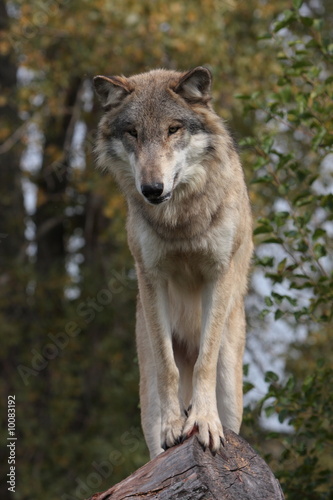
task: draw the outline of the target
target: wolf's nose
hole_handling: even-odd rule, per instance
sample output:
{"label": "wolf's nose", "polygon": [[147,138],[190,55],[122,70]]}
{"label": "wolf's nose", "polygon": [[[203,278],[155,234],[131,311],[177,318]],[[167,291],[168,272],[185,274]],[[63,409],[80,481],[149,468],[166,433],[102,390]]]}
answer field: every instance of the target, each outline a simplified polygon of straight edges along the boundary
{"label": "wolf's nose", "polygon": [[149,200],[158,198],[162,195],[164,187],[163,183],[155,183],[151,184],[147,184],[141,185],[141,191],[144,196]]}

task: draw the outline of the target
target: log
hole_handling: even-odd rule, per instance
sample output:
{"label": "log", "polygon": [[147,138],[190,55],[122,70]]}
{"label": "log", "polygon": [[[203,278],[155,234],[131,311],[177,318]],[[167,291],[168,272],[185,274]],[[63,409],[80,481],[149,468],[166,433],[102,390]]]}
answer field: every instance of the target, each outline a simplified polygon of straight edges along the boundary
{"label": "log", "polygon": [[124,480],[102,493],[97,493],[88,500],[152,499],[167,500],[179,499],[192,500],[206,499],[247,500],[283,500],[284,497],[279,483],[266,463],[251,447],[245,440],[228,429],[224,429],[225,435],[225,445],[214,457],[209,449],[203,450],[195,435],[181,444],[169,449],[136,471]]}

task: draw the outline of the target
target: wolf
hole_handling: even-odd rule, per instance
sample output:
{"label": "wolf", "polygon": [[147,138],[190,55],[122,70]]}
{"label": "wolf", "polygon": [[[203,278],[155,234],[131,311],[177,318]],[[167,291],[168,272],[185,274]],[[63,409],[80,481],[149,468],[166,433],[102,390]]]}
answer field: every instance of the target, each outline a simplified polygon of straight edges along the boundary
{"label": "wolf", "polygon": [[195,433],[205,450],[208,446],[214,454],[225,444],[222,424],[238,434],[242,418],[242,362],[245,339],[244,297],[252,251],[252,226],[250,206],[242,168],[234,143],[223,122],[214,111],[211,104],[211,72],[203,66],[184,72],[159,69],[132,76],[96,76],[93,84],[105,111],[99,124],[96,142],[97,165],[101,168],[112,173],[126,198],[128,207],[127,230],[129,246],[135,261],[139,289],[136,318],[136,337],[140,374],[140,395],[142,428],[152,458]]}

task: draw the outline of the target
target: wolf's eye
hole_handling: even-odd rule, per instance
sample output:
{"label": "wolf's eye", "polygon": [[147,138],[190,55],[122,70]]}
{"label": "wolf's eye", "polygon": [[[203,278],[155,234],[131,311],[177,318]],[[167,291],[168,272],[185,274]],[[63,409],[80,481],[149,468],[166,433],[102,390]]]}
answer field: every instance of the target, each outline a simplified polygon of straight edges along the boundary
{"label": "wolf's eye", "polygon": [[168,130],[169,134],[170,135],[174,134],[182,127],[178,126],[170,126]]}
{"label": "wolf's eye", "polygon": [[127,130],[127,133],[132,136],[132,137],[137,138],[137,131],[134,129],[131,129]]}

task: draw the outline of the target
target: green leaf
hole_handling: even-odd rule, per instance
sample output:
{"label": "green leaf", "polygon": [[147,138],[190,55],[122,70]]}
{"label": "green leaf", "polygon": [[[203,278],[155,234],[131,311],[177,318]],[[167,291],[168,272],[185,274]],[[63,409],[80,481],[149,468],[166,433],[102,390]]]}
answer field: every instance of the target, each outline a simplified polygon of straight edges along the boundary
{"label": "green leaf", "polygon": [[298,61],[297,61],[293,63],[292,67],[297,69],[299,68],[303,68],[307,67],[312,66],[313,62],[305,59],[303,59]]}
{"label": "green leaf", "polygon": [[286,387],[289,391],[293,391],[295,387],[296,383],[295,379],[292,375],[291,378],[290,376],[287,382]]}
{"label": "green leaf", "polygon": [[272,292],[272,297],[274,297],[276,303],[279,304],[281,303],[284,297],[284,296],[281,295],[275,292]]}
{"label": "green leaf", "polygon": [[322,228],[316,228],[316,229],[313,234],[312,239],[315,241],[321,237],[326,236],[326,230]]}
{"label": "green leaf", "polygon": [[281,274],[271,273],[265,273],[265,277],[269,278],[275,283],[282,283],[283,279],[283,276]]}
{"label": "green leaf", "polygon": [[333,194],[329,193],[329,194],[322,197],[321,200],[321,206],[327,209],[328,210],[332,211],[333,209]]}
{"label": "green leaf", "polygon": [[[320,45],[317,40],[313,39],[310,40],[310,41],[305,44],[306,48],[320,48]],[[315,26],[315,23],[314,24]]]}
{"label": "green leaf", "polygon": [[[325,127],[320,127],[319,131],[314,138],[312,142],[312,146],[315,151],[320,145],[327,132]],[[333,44],[332,45],[333,47]]]}
{"label": "green leaf", "polygon": [[283,13],[284,18],[273,25],[273,31],[276,32],[280,31],[281,29],[286,27],[290,25],[292,22],[296,20],[296,13],[290,10],[285,10]]}
{"label": "green leaf", "polygon": [[316,257],[318,259],[322,257],[327,255],[327,251],[324,245],[318,243],[314,246],[313,250]]}
{"label": "green leaf", "polygon": [[273,406],[269,406],[265,408],[265,411],[266,417],[269,417],[276,413],[275,407]]}
{"label": "green leaf", "polygon": [[288,219],[290,215],[289,212],[285,211],[280,211],[282,212],[276,212],[274,216],[274,220],[276,223],[278,227],[280,227],[285,224],[286,220]]}
{"label": "green leaf", "polygon": [[300,20],[304,26],[308,27],[312,26],[314,22],[314,18],[306,16],[300,16]]}
{"label": "green leaf", "polygon": [[269,233],[273,231],[273,230],[272,226],[267,224],[268,225],[262,225],[258,227],[253,231],[253,235],[263,234],[265,233]]}
{"label": "green leaf", "polygon": [[237,93],[235,94],[234,95],[234,96],[236,99],[247,100],[251,99],[251,96],[247,94],[243,94]]}
{"label": "green leaf", "polygon": [[266,267],[273,267],[274,265],[274,257],[266,256],[265,257],[259,258],[257,259],[256,264],[259,265]]}
{"label": "green leaf", "polygon": [[271,312],[267,309],[263,309],[260,313],[259,316],[262,320],[263,319]]}
{"label": "green leaf", "polygon": [[251,94],[251,99],[253,100],[257,99],[258,96],[259,98],[260,92],[261,91],[256,91]]}
{"label": "green leaf", "polygon": [[266,183],[271,183],[273,181],[273,177],[270,175],[263,175],[265,176],[261,176],[251,181],[251,184]]}
{"label": "green leaf", "polygon": [[273,306],[274,303],[273,302],[271,298],[272,297],[266,296],[264,300],[266,305],[270,307]]}
{"label": "green leaf", "polygon": [[251,137],[245,137],[239,141],[239,145],[242,146],[252,146],[256,145],[257,142],[255,138]]}
{"label": "green leaf", "polygon": [[243,384],[243,390],[244,394],[246,394],[252,390],[255,386],[251,383],[246,381]]}
{"label": "green leaf", "polygon": [[265,374],[265,382],[270,383],[274,382],[274,383],[278,382],[279,378],[279,377],[275,372],[271,371],[267,371]]}
{"label": "green leaf", "polygon": [[288,57],[284,51],[279,51],[277,54],[277,58],[280,60],[288,60]]}
{"label": "green leaf", "polygon": [[304,392],[308,390],[313,388],[312,387],[314,383],[314,375],[312,374],[310,375],[308,375],[305,379],[302,386]]}
{"label": "green leaf", "polygon": [[293,0],[293,4],[294,8],[298,10],[302,5],[303,4],[303,0]]}
{"label": "green leaf", "polygon": [[301,207],[311,203],[315,198],[315,196],[313,194],[306,191],[302,193],[296,198],[295,197],[294,203],[296,207]]}
{"label": "green leaf", "polygon": [[286,266],[287,260],[285,257],[283,260],[279,262],[277,269],[278,272],[281,273],[284,271]]}
{"label": "green leaf", "polygon": [[273,38],[272,37],[271,33],[267,32],[267,33],[262,34],[257,37],[257,40],[269,39]]}
{"label": "green leaf", "polygon": [[293,238],[297,237],[299,233],[295,230],[289,230],[291,231],[286,231],[284,232],[284,236],[288,237],[289,238]]}
{"label": "green leaf", "polygon": [[292,306],[296,306],[298,303],[297,299],[291,297],[287,295],[286,294],[285,298]]}
{"label": "green leaf", "polygon": [[277,309],[275,313],[274,318],[275,320],[279,320],[284,314],[284,312],[279,309]]}
{"label": "green leaf", "polygon": [[320,18],[316,19],[314,19],[313,27],[318,31],[321,31],[323,27],[324,23],[324,20]]}
{"label": "green leaf", "polygon": [[283,423],[288,417],[289,419],[289,410],[285,409],[284,409],[280,411],[278,415],[278,419],[280,423]]}
{"label": "green leaf", "polygon": [[277,238],[271,237],[273,238],[269,238],[263,241],[262,243],[271,244],[281,244],[282,242],[281,238]]}

